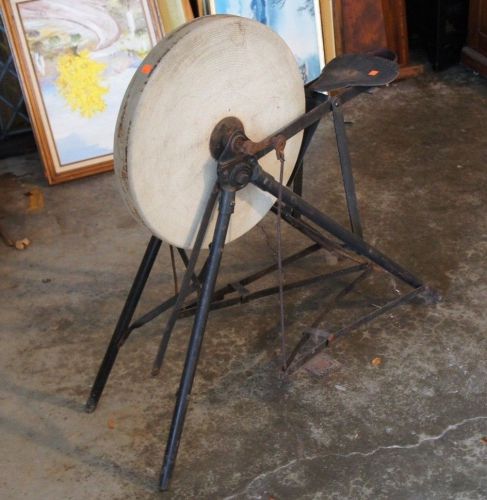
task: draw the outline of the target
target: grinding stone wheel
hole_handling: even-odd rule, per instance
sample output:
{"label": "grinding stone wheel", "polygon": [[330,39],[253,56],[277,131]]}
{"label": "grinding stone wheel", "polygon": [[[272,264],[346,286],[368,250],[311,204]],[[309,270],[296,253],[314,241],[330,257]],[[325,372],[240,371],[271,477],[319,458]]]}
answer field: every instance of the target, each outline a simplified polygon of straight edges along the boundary
{"label": "grinding stone wheel", "polygon": [[[129,210],[157,237],[180,248],[191,248],[210,192],[216,180],[216,162],[211,156],[209,148],[210,136],[216,124],[225,117],[235,116],[243,122],[247,136],[254,141],[261,141],[305,112],[305,103],[303,82],[293,54],[282,39],[266,26],[251,20],[234,16],[207,16],[186,24],[156,45],[146,58],[130,83],[122,104],[116,129],[114,150],[115,168]],[[253,186],[249,185],[237,193],[236,205],[227,236],[227,242],[234,240],[249,230],[263,218],[274,202],[274,198]],[[302,138],[301,132],[287,142],[284,180],[288,180],[296,161]],[[259,162],[265,170],[278,179],[280,165],[275,153],[271,152]],[[216,216],[215,210],[203,244],[205,248],[211,242]]]}

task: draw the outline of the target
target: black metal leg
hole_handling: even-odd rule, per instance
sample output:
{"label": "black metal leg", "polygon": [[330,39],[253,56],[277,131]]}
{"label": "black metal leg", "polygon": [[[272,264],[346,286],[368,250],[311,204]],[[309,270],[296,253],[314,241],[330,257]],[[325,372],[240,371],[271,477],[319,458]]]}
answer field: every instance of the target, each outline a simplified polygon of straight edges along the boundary
{"label": "black metal leg", "polygon": [[225,241],[231,215],[234,209],[235,197],[235,191],[222,191],[219,206],[219,213],[215,229],[209,257],[207,271],[203,283],[199,302],[189,344],[171,425],[160,478],[160,490],[167,490],[174,465],[183,428],[189,395],[191,391],[208,317],[209,310],[221,261]]}
{"label": "black metal leg", "polygon": [[[314,223],[346,244],[348,248],[366,257],[376,264],[408,284],[415,288],[422,286],[422,282],[408,271],[379,251],[367,243],[360,237],[356,234],[349,231],[325,214],[315,208],[286,187],[282,187],[282,200],[290,209],[295,209]],[[273,177],[262,169],[254,159],[254,170],[251,181],[255,185],[261,189],[277,197],[280,185]]]}
{"label": "black metal leg", "polygon": [[152,235],[138,270],[115,329],[103,360],[100,367],[85,407],[86,411],[90,413],[95,410],[115,361],[122,343],[126,340],[128,329],[134,313],[158,253],[161,245],[161,240]]}
{"label": "black metal leg", "polygon": [[198,231],[191,255],[181,284],[181,288],[177,297],[176,301],[166,325],[152,369],[152,375],[155,376],[159,373],[171,335],[181,309],[188,294],[195,288],[190,285],[192,280],[197,285],[198,279],[194,273],[196,264],[202,245],[203,240],[207,231],[208,224],[214,208],[219,190],[217,186],[215,185],[206,206]]}
{"label": "black metal leg", "polygon": [[303,164],[302,160],[300,164],[297,168],[296,174],[295,175],[293,179],[292,186],[293,191],[300,196],[304,195],[303,194]]}
{"label": "black metal leg", "polygon": [[[308,149],[312,139],[319,125],[319,120],[304,129],[303,137],[300,149],[295,166],[288,182],[288,186],[292,184],[294,192],[295,192],[300,196],[302,196],[303,175],[303,165],[304,157]],[[306,111],[308,112],[319,105],[324,103],[329,99],[328,95],[314,92],[306,92]]]}
{"label": "black metal leg", "polygon": [[346,135],[344,119],[339,98],[332,98],[332,108],[335,133],[340,162],[341,172],[345,191],[347,206],[352,232],[361,238],[363,234],[357,202],[355,188],[354,180],[352,172],[351,161]]}

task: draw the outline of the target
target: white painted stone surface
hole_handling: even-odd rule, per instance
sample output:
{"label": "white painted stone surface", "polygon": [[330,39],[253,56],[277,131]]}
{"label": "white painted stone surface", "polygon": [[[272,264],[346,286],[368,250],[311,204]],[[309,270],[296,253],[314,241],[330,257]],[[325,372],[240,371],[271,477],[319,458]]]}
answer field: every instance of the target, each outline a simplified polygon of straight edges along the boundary
{"label": "white painted stone surface", "polygon": [[[218,122],[228,116],[236,116],[243,122],[247,134],[253,141],[259,141],[286,125],[305,111],[305,104],[303,83],[293,55],[283,40],[270,29],[254,21],[234,16],[208,16],[187,24],[159,43],[150,53],[132,81],[122,104],[115,136],[115,167],[124,198],[132,213],[147,226],[155,236],[180,248],[191,248],[211,189],[216,179],[216,161],[210,156],[209,143],[211,133]],[[261,220],[273,204],[274,198],[250,185],[237,193],[236,209],[230,225],[227,242],[238,238]],[[285,181],[289,177],[296,161],[302,137],[301,133],[287,142],[286,151]],[[272,151],[260,161],[262,167],[278,179],[280,164]],[[215,210],[203,246],[208,247],[217,215]]]}

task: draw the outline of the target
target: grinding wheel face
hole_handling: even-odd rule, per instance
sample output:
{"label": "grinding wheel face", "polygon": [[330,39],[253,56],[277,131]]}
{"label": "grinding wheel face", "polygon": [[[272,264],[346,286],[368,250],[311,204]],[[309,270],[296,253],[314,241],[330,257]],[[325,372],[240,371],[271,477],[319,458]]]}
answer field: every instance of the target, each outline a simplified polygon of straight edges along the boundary
{"label": "grinding wheel face", "polygon": [[[133,214],[146,225],[155,236],[180,248],[192,248],[205,206],[216,179],[216,163],[209,151],[210,136],[216,124],[225,117],[234,116],[241,120],[250,139],[259,142],[305,112],[303,81],[293,55],[282,39],[270,29],[254,21],[234,16],[210,16],[198,19],[180,28],[153,48],[132,80],[122,103],[116,130],[114,151],[115,167],[125,201]],[[237,193],[235,212],[232,217],[226,241],[234,240],[256,225],[273,205],[274,198],[249,184]],[[288,180],[296,161],[302,138],[301,132],[286,143],[284,180]],[[265,170],[278,179],[280,165],[275,153],[271,152],[259,162]],[[204,242],[204,248],[211,242],[217,214],[215,209]]]}

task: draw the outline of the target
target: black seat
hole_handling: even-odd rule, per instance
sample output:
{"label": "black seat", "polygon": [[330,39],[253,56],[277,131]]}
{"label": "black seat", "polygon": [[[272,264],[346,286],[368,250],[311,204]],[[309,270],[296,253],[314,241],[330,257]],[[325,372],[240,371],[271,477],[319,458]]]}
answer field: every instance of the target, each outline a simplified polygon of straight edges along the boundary
{"label": "black seat", "polygon": [[366,54],[349,54],[340,56],[334,59],[325,66],[321,74],[318,78],[307,85],[308,89],[319,92],[330,91],[346,87],[364,87],[385,85],[391,82],[397,77],[399,68],[395,60],[395,54],[388,51],[381,51],[380,55]]}

